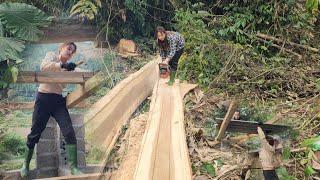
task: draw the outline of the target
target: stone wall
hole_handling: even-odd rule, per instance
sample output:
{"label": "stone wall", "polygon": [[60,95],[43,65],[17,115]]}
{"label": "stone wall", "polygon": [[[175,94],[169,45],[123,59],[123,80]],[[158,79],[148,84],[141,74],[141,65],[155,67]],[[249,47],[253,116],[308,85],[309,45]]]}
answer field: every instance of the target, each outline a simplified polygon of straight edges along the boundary
{"label": "stone wall", "polygon": [[[38,178],[54,177],[59,176],[66,175],[70,174],[68,162],[68,159],[65,148],[65,141],[63,136],[56,122],[53,118],[50,118],[46,128],[42,134],[39,142],[36,147],[36,166],[37,174]],[[78,167],[83,168],[86,166],[85,159],[85,147],[84,136],[85,134],[83,120],[83,115],[71,115],[71,117],[77,140],[78,156]]]}

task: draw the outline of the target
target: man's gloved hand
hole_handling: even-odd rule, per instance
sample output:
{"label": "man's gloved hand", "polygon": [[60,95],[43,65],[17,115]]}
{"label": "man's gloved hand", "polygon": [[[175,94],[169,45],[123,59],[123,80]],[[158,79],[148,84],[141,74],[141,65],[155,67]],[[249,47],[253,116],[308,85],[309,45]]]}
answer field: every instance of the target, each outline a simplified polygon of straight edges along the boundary
{"label": "man's gloved hand", "polygon": [[259,157],[262,167],[263,170],[273,170],[280,166],[279,154],[276,153],[276,147],[277,143],[275,143],[272,147],[266,139],[266,137],[263,131],[259,126],[257,130],[258,132],[259,138],[261,142],[261,149],[259,153]]}
{"label": "man's gloved hand", "polygon": [[68,70],[66,71],[73,71],[76,67],[77,65],[75,63],[71,62],[67,63],[61,63],[60,67],[61,65],[61,68]]}

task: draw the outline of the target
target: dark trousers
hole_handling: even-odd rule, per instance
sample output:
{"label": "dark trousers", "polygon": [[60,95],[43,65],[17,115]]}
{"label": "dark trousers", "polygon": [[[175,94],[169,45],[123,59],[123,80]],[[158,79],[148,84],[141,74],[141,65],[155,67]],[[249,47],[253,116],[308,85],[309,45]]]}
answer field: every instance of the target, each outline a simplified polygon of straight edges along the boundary
{"label": "dark trousers", "polygon": [[263,172],[265,180],[279,180],[275,170],[263,170]]}
{"label": "dark trousers", "polygon": [[176,71],[178,67],[178,63],[180,58],[182,54],[184,49],[183,48],[179,50],[178,50],[172,58],[169,63],[171,71]]}
{"label": "dark trousers", "polygon": [[51,93],[42,93],[38,92],[35,103],[33,115],[32,120],[32,126],[31,131],[27,138],[27,145],[30,149],[34,148],[35,144],[39,142],[41,134],[46,127],[48,121],[50,116],[54,117],[59,126],[62,133],[65,138],[67,144],[76,144],[76,139],[70,116],[66,106],[66,98],[62,97],[62,95],[55,94]]}

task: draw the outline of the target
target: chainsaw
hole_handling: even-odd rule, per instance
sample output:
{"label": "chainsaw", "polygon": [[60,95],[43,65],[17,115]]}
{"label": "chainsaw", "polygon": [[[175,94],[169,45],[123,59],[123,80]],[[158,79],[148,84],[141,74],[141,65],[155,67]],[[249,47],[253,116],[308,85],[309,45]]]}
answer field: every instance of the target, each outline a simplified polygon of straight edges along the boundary
{"label": "chainsaw", "polygon": [[[226,131],[233,132],[237,132],[251,134],[257,134],[257,127],[261,127],[267,135],[271,134],[282,133],[291,130],[291,128],[292,127],[283,125],[265,124],[251,121],[235,120],[231,120],[228,125],[226,129]],[[220,118],[216,118],[216,121],[218,125],[218,128],[220,128],[223,121],[224,120]]]}
{"label": "chainsaw", "polygon": [[167,64],[163,63],[159,63],[159,66],[160,78],[167,78],[170,74],[170,66]]}

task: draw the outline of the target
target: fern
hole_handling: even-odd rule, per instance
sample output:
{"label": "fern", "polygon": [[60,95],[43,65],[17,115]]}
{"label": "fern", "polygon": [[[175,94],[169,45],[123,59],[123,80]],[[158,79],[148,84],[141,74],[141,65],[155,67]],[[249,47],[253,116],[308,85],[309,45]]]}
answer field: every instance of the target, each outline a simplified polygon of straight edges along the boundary
{"label": "fern", "polygon": [[3,82],[11,82],[15,83],[17,81],[18,71],[17,67],[11,66],[10,66],[5,70],[4,71],[2,79],[5,81]]}
{"label": "fern", "polygon": [[20,39],[28,41],[36,41],[40,39],[42,32],[39,28],[48,26],[50,23],[53,17],[48,17],[44,12],[33,6],[22,3],[2,3],[0,6],[0,20],[3,25],[8,32],[14,36]]}
{"label": "fern", "polygon": [[[0,6],[0,63],[5,65],[0,67],[0,89],[6,89],[11,82],[16,82],[18,74],[18,69],[14,66],[23,61],[20,57],[20,53],[24,50],[25,46],[23,41],[36,41],[40,39],[42,32],[39,28],[47,26],[51,21],[53,17],[49,17],[42,11],[33,6],[22,3],[2,3]],[[4,62],[7,60],[11,60],[10,63]]]}
{"label": "fern", "polygon": [[95,15],[97,15],[98,9],[98,7],[101,7],[101,1],[99,0],[94,0],[95,3],[94,3],[90,0],[79,0],[78,3],[73,6],[70,12],[71,12],[70,16],[72,16],[78,14],[82,19],[87,18],[91,20],[94,19]]}

